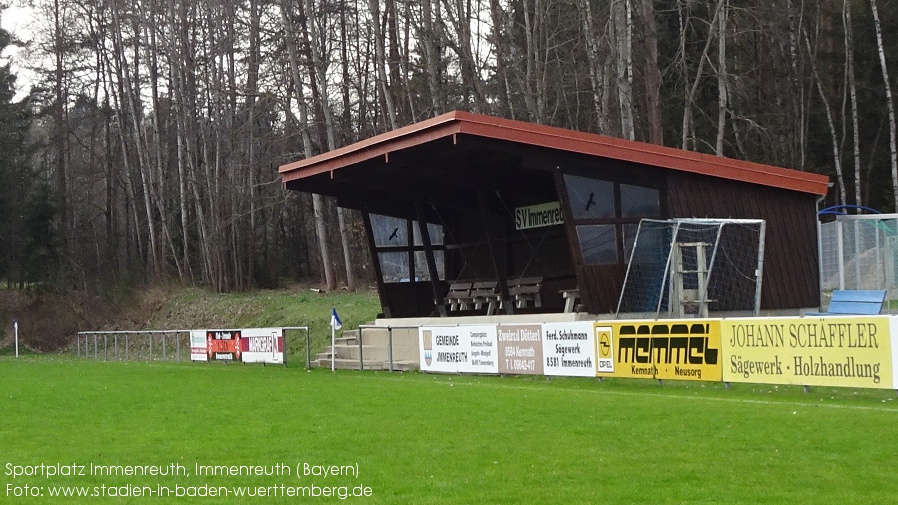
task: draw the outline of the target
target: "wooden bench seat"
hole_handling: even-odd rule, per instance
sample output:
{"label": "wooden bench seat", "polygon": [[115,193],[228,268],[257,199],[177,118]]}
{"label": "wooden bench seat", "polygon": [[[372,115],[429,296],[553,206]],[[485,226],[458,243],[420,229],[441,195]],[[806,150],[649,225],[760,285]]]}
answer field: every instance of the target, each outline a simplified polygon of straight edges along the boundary
{"label": "wooden bench seat", "polygon": [[565,303],[564,308],[564,313],[573,313],[578,306],[577,302],[580,298],[579,288],[575,288],[573,289],[559,290]]}
{"label": "wooden bench seat", "polygon": [[509,285],[509,293],[513,300],[517,308],[526,308],[532,303],[534,307],[541,307],[541,296],[540,292],[542,287],[543,277],[529,277],[518,279]]}
{"label": "wooden bench seat", "polygon": [[[503,305],[497,281],[456,281],[451,283],[445,298],[450,311],[482,310],[486,307],[486,315],[492,315]],[[509,281],[509,294],[515,307],[519,308],[536,307],[542,307],[541,297],[543,277],[529,277]]]}
{"label": "wooden bench seat", "polygon": [[485,303],[487,306],[487,314],[492,315],[500,303],[500,296],[498,292],[498,281],[480,281],[472,283],[471,296],[475,310],[481,310]]}
{"label": "wooden bench seat", "polygon": [[446,302],[448,305],[450,311],[468,310],[473,303],[473,299],[471,297],[472,281],[459,281],[457,282],[450,283],[449,290],[446,296]]}

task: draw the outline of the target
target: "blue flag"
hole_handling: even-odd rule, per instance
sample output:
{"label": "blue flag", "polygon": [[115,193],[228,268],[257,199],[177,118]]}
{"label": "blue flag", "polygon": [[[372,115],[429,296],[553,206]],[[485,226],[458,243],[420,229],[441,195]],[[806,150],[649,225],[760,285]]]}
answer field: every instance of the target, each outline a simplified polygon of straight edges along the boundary
{"label": "blue flag", "polygon": [[342,323],[339,317],[335,308],[332,308],[331,325],[334,330],[338,330],[342,328]]}

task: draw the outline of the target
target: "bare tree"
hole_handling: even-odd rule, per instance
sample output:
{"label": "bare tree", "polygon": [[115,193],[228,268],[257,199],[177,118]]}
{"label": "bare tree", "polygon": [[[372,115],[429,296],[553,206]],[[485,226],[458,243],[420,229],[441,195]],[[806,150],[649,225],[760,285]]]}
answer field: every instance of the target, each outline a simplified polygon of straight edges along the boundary
{"label": "bare tree", "polygon": [[844,179],[841,161],[841,154],[835,122],[829,101],[823,88],[823,84],[816,66],[815,52],[812,49],[808,35],[805,33],[804,38],[807,51],[810,56],[811,65],[814,79],[819,96],[823,105],[830,133],[831,144],[833,156],[833,163],[836,174],[840,200],[838,201],[843,204],[847,202],[846,187]]}
{"label": "bare tree", "polygon": [[[304,154],[307,159],[313,156],[312,140],[309,131],[309,124],[306,103],[303,93],[303,84],[299,64],[299,57],[292,23],[289,18],[287,13],[292,11],[289,0],[282,0],[281,7],[281,12],[284,29],[290,67],[294,82],[300,117]],[[330,258],[330,253],[327,239],[324,212],[324,203],[321,195],[315,194],[313,198],[313,204],[316,234],[317,234],[326,286],[328,290],[336,290],[336,283]]]}
{"label": "bare tree", "polygon": [[718,94],[718,103],[717,136],[715,146],[715,154],[718,156],[723,156],[726,119],[728,107],[728,85],[726,51],[727,21],[729,8],[728,5],[728,0],[722,0],[720,6],[720,11],[717,17],[718,23],[716,27],[718,44],[718,67],[717,72]]}
{"label": "bare tree", "polygon": [[645,78],[646,112],[648,124],[648,141],[654,144],[663,145],[663,132],[661,108],[661,95],[662,79],[658,59],[658,42],[654,8],[652,0],[641,0],[643,35],[645,41],[644,70]]}
{"label": "bare tree", "polygon": [[633,81],[632,58],[632,15],[631,0],[611,0],[611,14],[610,18],[612,23],[615,45],[617,81],[616,79],[620,119],[620,129],[622,137],[631,140],[635,139],[635,133],[632,88]]}
{"label": "bare tree", "polygon": [[396,111],[387,77],[385,47],[383,32],[381,28],[381,17],[379,5],[379,0],[369,0],[369,11],[371,18],[371,25],[373,33],[375,50],[375,63],[377,75],[377,88],[386,111],[390,129],[395,129],[399,127]]}
{"label": "bare tree", "polygon": [[851,14],[851,7],[848,0],[843,0],[843,17],[845,64],[845,75],[848,83],[847,87],[850,99],[852,140],[854,167],[854,173],[855,205],[863,205],[861,191],[861,175],[860,142],[858,111],[857,88],[855,75],[854,52],[853,30]]}
{"label": "bare tree", "polygon": [[874,23],[877,45],[877,51],[884,83],[889,124],[889,131],[890,135],[889,140],[890,164],[895,208],[898,209],[898,145],[896,145],[896,137],[898,134],[896,127],[895,110],[892,95],[891,84],[887,67],[878,8],[875,0],[870,0]]}

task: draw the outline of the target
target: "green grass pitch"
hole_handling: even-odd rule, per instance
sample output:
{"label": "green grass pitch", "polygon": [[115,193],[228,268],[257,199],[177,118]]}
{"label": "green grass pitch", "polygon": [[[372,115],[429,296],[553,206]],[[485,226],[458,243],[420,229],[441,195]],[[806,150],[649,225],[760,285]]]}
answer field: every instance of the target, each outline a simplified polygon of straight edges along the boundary
{"label": "green grass pitch", "polygon": [[[898,402],[894,392],[816,388],[805,394],[800,388],[699,383],[517,377],[483,377],[408,373],[311,371],[296,367],[201,364],[92,362],[62,357],[0,357],[0,503],[417,503],[507,503],[511,504],[638,503],[667,504],[696,503],[891,503],[898,489],[894,467],[898,453]],[[49,496],[64,488],[102,494],[77,498]],[[220,496],[239,488],[258,497]],[[152,475],[157,472],[181,468],[183,475]],[[132,472],[138,475],[90,475],[92,468],[106,474]]]}

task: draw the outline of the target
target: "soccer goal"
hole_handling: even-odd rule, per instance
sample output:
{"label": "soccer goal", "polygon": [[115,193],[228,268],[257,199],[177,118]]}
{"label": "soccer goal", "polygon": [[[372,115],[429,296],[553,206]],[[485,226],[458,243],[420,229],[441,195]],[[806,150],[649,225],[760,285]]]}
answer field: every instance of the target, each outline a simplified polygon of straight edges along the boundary
{"label": "soccer goal", "polygon": [[708,317],[710,312],[726,311],[757,315],[760,308],[761,283],[763,267],[765,220],[725,219],[689,219],[655,220],[645,219],[640,222],[631,251],[626,275],[618,304],[617,315],[626,314],[630,317]]}

